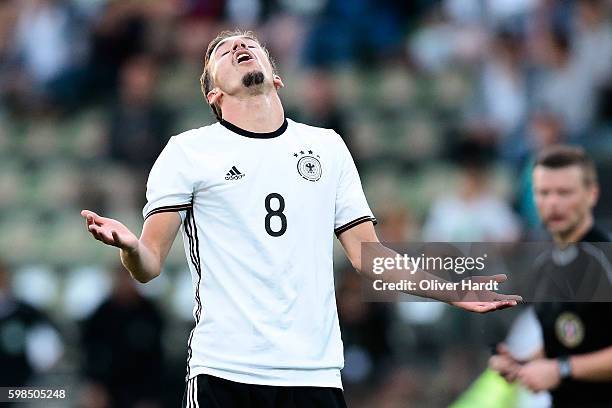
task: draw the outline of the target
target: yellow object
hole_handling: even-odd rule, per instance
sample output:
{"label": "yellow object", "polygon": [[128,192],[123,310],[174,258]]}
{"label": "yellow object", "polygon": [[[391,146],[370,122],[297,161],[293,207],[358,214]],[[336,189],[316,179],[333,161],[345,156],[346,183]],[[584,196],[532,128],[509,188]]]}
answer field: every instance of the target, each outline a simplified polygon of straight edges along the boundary
{"label": "yellow object", "polygon": [[508,383],[497,373],[490,369],[486,369],[476,380],[459,398],[456,402],[452,403],[449,408],[515,408],[517,401],[517,385]]}

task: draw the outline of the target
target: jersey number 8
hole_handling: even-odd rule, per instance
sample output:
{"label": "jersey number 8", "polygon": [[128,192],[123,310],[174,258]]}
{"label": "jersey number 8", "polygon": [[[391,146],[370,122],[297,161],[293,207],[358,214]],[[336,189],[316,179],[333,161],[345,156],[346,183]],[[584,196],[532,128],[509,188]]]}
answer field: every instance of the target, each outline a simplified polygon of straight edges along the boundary
{"label": "jersey number 8", "polygon": [[[283,212],[285,208],[285,201],[282,195],[275,193],[271,193],[266,196],[265,201],[265,208],[267,212],[265,219],[265,227],[266,231],[270,236],[277,237],[282,236],[286,232],[287,226],[287,218]],[[281,227],[278,231],[274,231],[271,227],[271,221],[273,217],[280,217]],[[274,211],[271,207],[271,202],[272,198],[278,200],[278,209]]]}

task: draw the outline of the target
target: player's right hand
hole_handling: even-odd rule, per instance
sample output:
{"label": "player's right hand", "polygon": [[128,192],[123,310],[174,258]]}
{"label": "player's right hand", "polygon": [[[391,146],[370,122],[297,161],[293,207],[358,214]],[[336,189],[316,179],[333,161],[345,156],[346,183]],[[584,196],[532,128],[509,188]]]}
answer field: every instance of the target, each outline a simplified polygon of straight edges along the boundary
{"label": "player's right hand", "polygon": [[510,353],[506,345],[501,342],[497,347],[497,353],[489,358],[489,367],[500,374],[505,379],[509,382],[514,382],[522,365],[522,364],[515,359]]}
{"label": "player's right hand", "polygon": [[86,225],[87,229],[95,239],[112,246],[128,251],[138,249],[139,239],[124,225],[119,221],[109,218],[102,217],[92,211],[84,210],[80,213],[86,220]]}

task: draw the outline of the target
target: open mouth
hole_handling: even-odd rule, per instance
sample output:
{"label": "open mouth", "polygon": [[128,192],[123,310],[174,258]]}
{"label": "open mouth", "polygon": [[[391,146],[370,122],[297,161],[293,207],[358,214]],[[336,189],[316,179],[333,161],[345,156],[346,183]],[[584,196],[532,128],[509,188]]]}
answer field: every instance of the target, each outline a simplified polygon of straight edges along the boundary
{"label": "open mouth", "polygon": [[236,60],[238,64],[244,63],[250,61],[254,59],[248,52],[241,52],[237,55]]}

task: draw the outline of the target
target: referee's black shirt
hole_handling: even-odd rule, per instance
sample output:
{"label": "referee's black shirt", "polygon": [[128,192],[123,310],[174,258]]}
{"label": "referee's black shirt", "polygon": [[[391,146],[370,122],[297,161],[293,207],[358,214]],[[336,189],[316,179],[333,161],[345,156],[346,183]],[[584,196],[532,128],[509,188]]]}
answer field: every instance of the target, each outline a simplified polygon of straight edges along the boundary
{"label": "referee's black shirt", "polygon": [[[535,311],[542,328],[545,354],[547,358],[555,358],[597,351],[612,345],[612,303],[592,302],[560,302],[542,302],[533,304]],[[583,408],[612,407],[612,381],[606,382],[588,382],[571,379],[565,379],[556,389],[551,391],[554,407],[579,407]],[[538,268],[562,274],[576,273],[580,266],[591,261],[588,251],[580,250],[575,259],[566,265],[560,265],[549,258]],[[592,243],[601,242],[611,242],[608,234],[598,227],[594,227],[579,241]],[[602,266],[601,272],[603,277],[609,272]]]}

